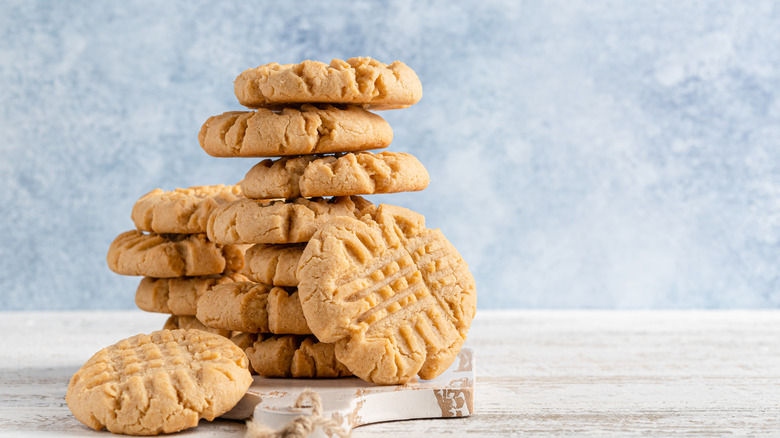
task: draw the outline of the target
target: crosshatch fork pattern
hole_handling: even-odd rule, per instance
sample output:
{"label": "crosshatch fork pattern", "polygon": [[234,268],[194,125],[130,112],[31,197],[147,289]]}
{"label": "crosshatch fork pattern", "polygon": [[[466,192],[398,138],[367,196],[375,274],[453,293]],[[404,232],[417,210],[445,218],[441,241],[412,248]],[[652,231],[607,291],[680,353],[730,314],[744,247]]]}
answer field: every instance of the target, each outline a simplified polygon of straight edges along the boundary
{"label": "crosshatch fork pattern", "polygon": [[[432,254],[426,252],[432,244],[434,235],[427,235],[413,239],[404,239],[402,245],[388,248],[387,253],[392,256],[392,261],[374,270],[361,270],[364,278],[369,278],[368,293],[362,292],[367,310],[353,320],[353,326],[357,327],[367,339],[376,338],[388,338],[394,347],[395,363],[411,362],[407,365],[400,365],[398,371],[403,372],[406,367],[424,369],[432,367],[427,362],[445,362],[447,366],[457,352],[450,347],[454,344],[461,345],[463,340],[457,328],[458,324],[448,306],[442,309],[441,301],[433,296],[430,286],[424,281],[422,270],[431,271],[433,281],[452,275],[451,258],[445,258],[446,254],[440,250]],[[348,340],[344,349],[361,348]],[[441,355],[445,350],[451,350],[449,354]],[[435,292],[442,292],[438,286]],[[380,278],[379,282],[370,284]]]}
{"label": "crosshatch fork pattern", "polygon": [[111,432],[145,434],[176,431],[195,426],[200,418],[212,419],[228,410],[242,395],[251,382],[246,358],[239,348],[223,337],[202,331],[164,330],[147,335],[138,335],[124,340],[95,354],[73,377],[69,386],[66,399],[75,416],[85,424],[95,429],[108,428]]}
{"label": "crosshatch fork pattern", "polygon": [[424,283],[418,269],[409,253],[408,249],[401,247],[388,251],[389,263],[386,256],[374,259],[372,264],[359,271],[358,278],[351,282],[361,283],[367,286],[360,290],[353,290],[357,288],[350,284],[344,284],[345,289],[354,291],[347,301],[363,300],[366,310],[354,318],[352,322],[356,325],[365,325],[365,332],[376,331],[382,321],[389,318],[391,323],[392,315],[415,302],[421,301],[430,296],[430,292]]}
{"label": "crosshatch fork pattern", "polygon": [[[476,293],[472,277],[465,262],[439,231],[425,229],[422,217],[403,208],[382,205],[373,220],[359,221],[347,218],[327,224],[314,239],[316,244],[307,246],[299,272],[300,290],[306,316],[320,319],[311,329],[317,336],[336,343],[337,357],[356,375],[377,383],[401,383],[419,373],[422,378],[433,378],[452,362],[464,340],[476,307]],[[329,313],[333,316],[325,321],[321,315]]]}

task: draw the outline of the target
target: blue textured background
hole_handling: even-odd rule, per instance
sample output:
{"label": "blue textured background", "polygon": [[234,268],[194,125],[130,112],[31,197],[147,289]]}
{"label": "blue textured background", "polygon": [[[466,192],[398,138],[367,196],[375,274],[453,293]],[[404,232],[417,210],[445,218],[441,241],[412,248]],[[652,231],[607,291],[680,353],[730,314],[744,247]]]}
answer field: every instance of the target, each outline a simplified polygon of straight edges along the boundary
{"label": "blue textured background", "polygon": [[0,229],[0,309],[132,308],[137,278],[114,275],[105,264],[106,249],[116,234],[131,228],[130,209],[137,198],[152,189],[236,182],[255,161],[211,158],[198,147],[197,132],[207,117],[238,108],[231,82],[240,71],[265,63],[370,56],[386,62],[401,59],[417,71],[425,89],[422,101],[410,109],[380,113],[393,125],[396,138],[388,150],[415,153],[431,172],[431,185],[424,192],[373,197],[424,212],[430,226],[441,228],[469,262],[477,280],[480,307],[776,307],[780,305],[780,6],[771,2],[690,1],[614,2],[529,2],[480,0],[464,6],[441,2],[269,2],[42,2],[0,1]]}

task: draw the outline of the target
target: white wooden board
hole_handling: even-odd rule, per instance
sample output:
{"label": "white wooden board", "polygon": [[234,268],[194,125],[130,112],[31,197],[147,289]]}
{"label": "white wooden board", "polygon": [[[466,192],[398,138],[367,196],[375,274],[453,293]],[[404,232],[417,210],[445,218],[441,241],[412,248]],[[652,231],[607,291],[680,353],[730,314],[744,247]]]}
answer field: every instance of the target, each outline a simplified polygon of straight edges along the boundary
{"label": "white wooden board", "polygon": [[254,415],[254,419],[274,429],[282,427],[298,416],[310,414],[311,408],[299,409],[292,407],[303,389],[310,388],[318,393],[322,399],[323,416],[331,418],[341,427],[347,430],[366,424],[397,420],[470,416],[474,411],[474,358],[471,349],[462,349],[451,367],[434,380],[415,379],[405,385],[381,386],[372,384],[355,377],[339,379],[277,379],[257,377],[245,396],[236,407],[222,417],[230,419],[245,419]]}

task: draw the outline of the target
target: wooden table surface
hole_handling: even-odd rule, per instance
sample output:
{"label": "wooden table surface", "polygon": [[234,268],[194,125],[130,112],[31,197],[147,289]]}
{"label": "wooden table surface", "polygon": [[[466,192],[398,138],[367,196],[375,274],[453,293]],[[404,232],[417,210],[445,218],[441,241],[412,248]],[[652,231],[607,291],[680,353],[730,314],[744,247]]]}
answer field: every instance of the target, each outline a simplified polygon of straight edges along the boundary
{"label": "wooden table surface", "polygon": [[[401,437],[483,435],[564,436],[693,435],[780,436],[780,311],[479,311],[466,344],[475,351],[477,383],[475,398],[476,415],[463,419],[416,420],[363,426],[352,431],[354,437],[394,435]],[[131,335],[161,328],[165,316],[135,311],[118,312],[68,312],[0,313],[0,436],[101,436],[77,422],[70,414],[63,397],[70,377],[95,351]],[[219,420],[212,423],[202,421],[200,427],[176,436],[219,437],[243,436],[244,423]]]}

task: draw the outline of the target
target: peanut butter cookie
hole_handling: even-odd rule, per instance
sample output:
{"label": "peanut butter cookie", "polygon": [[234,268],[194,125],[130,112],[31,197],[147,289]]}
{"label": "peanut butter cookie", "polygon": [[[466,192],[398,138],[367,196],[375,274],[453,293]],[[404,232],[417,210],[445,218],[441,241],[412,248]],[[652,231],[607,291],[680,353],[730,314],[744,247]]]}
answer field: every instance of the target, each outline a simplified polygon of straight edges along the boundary
{"label": "peanut butter cookie", "polygon": [[243,255],[245,248],[233,245],[221,245],[208,240],[204,234],[187,235],[183,234],[146,234],[134,229],[120,234],[110,245],[107,257],[108,268],[121,275],[142,276],[161,278],[220,274],[226,270],[237,271],[241,270],[244,264]]}
{"label": "peanut butter cookie", "polygon": [[312,336],[272,335],[258,335],[258,339],[245,351],[255,372],[264,377],[322,378],[329,378],[342,377],[351,375],[348,369],[336,359],[333,345],[320,342]]}
{"label": "peanut butter cookie", "polygon": [[269,204],[265,201],[248,199],[242,199],[219,207],[210,216],[208,226],[208,236],[212,241],[224,244],[255,244],[260,243],[277,244],[306,242],[322,224],[332,218],[341,216],[358,217],[374,210],[375,206],[368,201],[358,196],[325,199],[316,198],[312,199],[298,198],[288,201],[276,201]]}
{"label": "peanut butter cookie", "polygon": [[301,334],[311,334],[303,315],[297,291],[250,282],[236,282],[216,286],[202,295],[197,304],[197,318],[205,325],[211,327],[251,333]]}
{"label": "peanut butter cookie", "polygon": [[230,337],[233,333],[229,330],[204,326],[195,316],[187,315],[171,315],[164,323],[163,329],[169,330],[184,329],[189,330],[194,329],[201,330],[216,334],[225,337]]}
{"label": "peanut butter cookie", "polygon": [[306,244],[257,244],[250,247],[245,254],[245,266],[243,272],[251,281],[278,286],[287,286],[294,287],[298,285],[297,274],[297,266]]}
{"label": "peanut butter cookie", "polygon": [[179,233],[188,234],[205,233],[208,218],[212,211],[219,205],[234,201],[241,196],[240,186],[213,185],[215,186],[199,186],[187,188],[178,188],[172,191],[165,191],[161,189],[156,189],[141,197],[135,204],[132,210],[131,217],[138,230],[156,233]]}
{"label": "peanut butter cookie", "polygon": [[429,175],[424,166],[411,154],[386,152],[376,153],[361,152],[344,154],[339,156],[323,156],[309,155],[298,157],[287,157],[276,160],[264,160],[253,167],[246,175],[241,184],[245,197],[263,199],[280,198],[342,196],[379,194],[423,190],[429,185]]}
{"label": "peanut butter cookie", "polygon": [[199,133],[199,142],[204,151],[215,157],[265,157],[306,154],[360,151],[387,147],[392,142],[393,132],[390,126],[382,117],[358,107],[350,106],[339,108],[329,105],[307,105],[296,108],[283,108],[279,110],[260,109],[252,112],[227,112],[220,115],[210,117],[203,125]]}
{"label": "peanut butter cookie", "polygon": [[96,430],[105,428],[114,433],[138,435],[152,435],[175,432],[197,426],[201,418],[211,420],[231,409],[243,396],[252,382],[245,353],[228,339],[201,330],[160,330],[147,335],[141,334],[121,341],[100,351],[87,361],[71,379],[66,396],[66,401],[73,415],[84,424]]}
{"label": "peanut butter cookie", "polygon": [[320,341],[336,344],[336,357],[361,379],[380,384],[397,384],[406,382],[417,374],[425,380],[439,375],[453,362],[465,339],[476,309],[476,293],[474,280],[465,261],[439,230],[425,229],[423,216],[403,208],[380,204],[373,217],[365,216],[361,220],[345,217],[333,219],[319,229],[306,246],[298,267],[299,293],[307,324]]}
{"label": "peanut butter cookie", "polygon": [[222,274],[206,276],[192,277],[158,278],[145,277],[141,281],[136,291],[135,302],[140,309],[145,311],[181,315],[195,315],[197,310],[197,300],[204,292],[216,285],[240,281],[249,281],[248,277],[238,273],[228,272]]}
{"label": "peanut butter cookie", "polygon": [[377,110],[405,108],[418,102],[422,96],[422,85],[416,73],[401,61],[396,61],[388,65],[373,59],[364,57],[358,57],[345,60],[333,59],[330,64],[308,60],[298,64],[281,65],[272,63],[244,71],[236,79],[234,83],[235,94],[242,105],[252,108],[285,104],[307,103],[343,103],[360,105]]}

